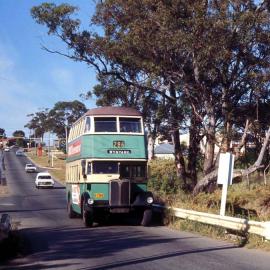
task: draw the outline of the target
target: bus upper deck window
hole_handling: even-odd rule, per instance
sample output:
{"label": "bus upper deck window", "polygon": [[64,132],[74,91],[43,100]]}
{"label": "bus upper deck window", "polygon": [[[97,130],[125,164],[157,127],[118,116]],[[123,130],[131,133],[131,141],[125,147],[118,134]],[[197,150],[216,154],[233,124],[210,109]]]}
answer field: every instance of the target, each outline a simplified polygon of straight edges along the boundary
{"label": "bus upper deck window", "polygon": [[141,133],[141,123],[140,118],[124,118],[120,117],[120,132],[138,133]]}
{"label": "bus upper deck window", "polygon": [[91,127],[91,121],[90,117],[86,117],[85,126],[84,132],[89,132]]}
{"label": "bus upper deck window", "polygon": [[117,131],[116,118],[114,117],[96,117],[94,118],[95,126],[95,132],[115,132]]}

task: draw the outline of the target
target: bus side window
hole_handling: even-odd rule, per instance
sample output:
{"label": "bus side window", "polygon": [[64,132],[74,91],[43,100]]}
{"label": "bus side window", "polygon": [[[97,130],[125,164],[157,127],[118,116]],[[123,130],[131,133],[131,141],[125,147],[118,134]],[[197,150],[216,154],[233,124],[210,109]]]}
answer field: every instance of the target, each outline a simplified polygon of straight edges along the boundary
{"label": "bus side window", "polygon": [[91,162],[88,162],[87,165],[87,175],[90,175],[91,173]]}

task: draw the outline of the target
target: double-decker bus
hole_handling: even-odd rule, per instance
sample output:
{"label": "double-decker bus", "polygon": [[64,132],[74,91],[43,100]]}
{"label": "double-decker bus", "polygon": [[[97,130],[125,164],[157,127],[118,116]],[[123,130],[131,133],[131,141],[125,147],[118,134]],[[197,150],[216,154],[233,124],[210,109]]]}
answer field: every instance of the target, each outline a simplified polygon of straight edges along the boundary
{"label": "double-decker bus", "polygon": [[71,219],[79,214],[82,218],[85,226],[92,226],[94,221],[100,222],[104,217],[114,213],[130,213],[136,211],[141,217],[141,224],[146,227],[150,222],[152,214],[152,208],[153,198],[152,193],[147,191],[147,160],[146,143],[143,124],[143,119],[141,113],[132,108],[118,107],[102,107],[91,109],[73,124],[70,131],[68,141],[68,151],[66,167],[66,194],[68,214]]}

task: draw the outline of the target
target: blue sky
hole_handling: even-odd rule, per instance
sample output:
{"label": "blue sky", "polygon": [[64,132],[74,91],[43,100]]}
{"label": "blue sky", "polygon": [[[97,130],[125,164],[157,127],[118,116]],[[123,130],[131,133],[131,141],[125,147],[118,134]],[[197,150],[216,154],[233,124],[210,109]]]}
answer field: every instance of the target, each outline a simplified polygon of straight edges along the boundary
{"label": "blue sky", "polygon": [[[49,53],[41,49],[41,43],[51,49],[60,49],[64,50],[62,43],[55,38],[47,35],[46,27],[35,23],[30,14],[30,8],[45,1],[21,0],[0,0],[0,105],[0,127],[6,130],[7,135],[11,135],[16,130],[25,130],[27,137],[30,131],[24,128],[29,119],[26,115],[35,112],[42,108],[52,108],[55,103],[59,101],[69,101],[81,98],[78,95],[91,89],[96,83],[96,75],[94,69],[82,63],[74,62],[64,57]],[[95,6],[94,2],[90,0],[83,0],[77,1],[65,0],[63,1],[51,1],[57,4],[65,2],[79,7],[78,16],[86,26],[89,24],[91,15],[93,14]],[[88,108],[95,107],[95,100],[89,100],[84,102]]]}

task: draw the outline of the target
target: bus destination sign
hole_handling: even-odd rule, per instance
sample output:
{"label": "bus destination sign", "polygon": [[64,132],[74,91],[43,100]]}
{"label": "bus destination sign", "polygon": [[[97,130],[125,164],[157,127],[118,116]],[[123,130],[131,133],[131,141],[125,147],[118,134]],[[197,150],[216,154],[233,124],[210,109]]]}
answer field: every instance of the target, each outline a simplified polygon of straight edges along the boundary
{"label": "bus destination sign", "polygon": [[107,150],[107,153],[110,154],[131,154],[131,150]]}

